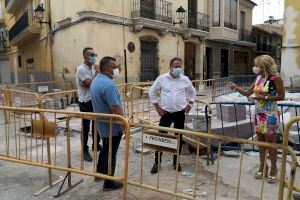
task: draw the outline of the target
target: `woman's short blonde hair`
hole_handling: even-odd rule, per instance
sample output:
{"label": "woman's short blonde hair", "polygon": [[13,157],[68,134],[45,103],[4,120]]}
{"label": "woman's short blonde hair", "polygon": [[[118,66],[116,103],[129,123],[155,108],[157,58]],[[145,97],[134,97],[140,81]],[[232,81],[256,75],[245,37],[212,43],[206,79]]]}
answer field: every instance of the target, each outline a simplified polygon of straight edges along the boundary
{"label": "woman's short blonde hair", "polygon": [[271,56],[267,55],[260,55],[262,56],[257,56],[254,60],[255,65],[258,66],[263,67],[264,73],[264,75],[273,75],[271,76],[278,74],[277,65],[276,65],[274,60]]}

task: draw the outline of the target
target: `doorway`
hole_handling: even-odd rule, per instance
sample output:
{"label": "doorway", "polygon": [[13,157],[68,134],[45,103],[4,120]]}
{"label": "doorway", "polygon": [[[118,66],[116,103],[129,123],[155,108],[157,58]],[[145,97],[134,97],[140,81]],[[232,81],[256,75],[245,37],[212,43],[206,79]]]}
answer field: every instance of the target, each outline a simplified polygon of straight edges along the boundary
{"label": "doorway", "polygon": [[9,83],[10,85],[11,81],[11,77],[9,64],[9,60],[7,59],[3,60],[0,60],[0,83],[2,84],[6,83],[5,84]]}
{"label": "doorway", "polygon": [[234,51],[234,57],[235,71],[235,75],[245,75],[249,74],[249,68],[248,70],[249,62],[249,53],[247,52],[240,52],[236,51],[235,53]]}
{"label": "doorway", "polygon": [[228,77],[228,72],[229,74],[228,67],[228,50],[226,49],[221,49],[221,77]]}
{"label": "doorway", "polygon": [[208,47],[206,47],[206,64],[204,70],[203,68],[203,72],[204,76],[203,79],[211,79],[212,77],[212,69],[213,63],[212,54],[213,56],[212,52],[212,48]]}
{"label": "doorway", "polygon": [[196,45],[190,42],[186,42],[185,45],[185,50],[184,67],[184,74],[190,78],[190,80],[195,80],[196,76],[195,74],[196,58]]}
{"label": "doorway", "polygon": [[142,82],[147,81],[153,81],[157,78],[158,74],[157,59],[157,43],[156,41],[146,40],[141,40],[141,75],[140,79]]}

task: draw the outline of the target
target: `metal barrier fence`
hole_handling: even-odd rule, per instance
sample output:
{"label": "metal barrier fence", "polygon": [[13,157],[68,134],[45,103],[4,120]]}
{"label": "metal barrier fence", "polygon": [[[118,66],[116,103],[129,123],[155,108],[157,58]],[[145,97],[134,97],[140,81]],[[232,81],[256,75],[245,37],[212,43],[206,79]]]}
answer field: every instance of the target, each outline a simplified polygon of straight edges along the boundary
{"label": "metal barrier fence", "polygon": [[[150,88],[153,83],[151,82],[146,82],[144,83],[132,84],[129,95],[130,94],[131,95],[130,100],[130,105],[128,108],[131,110],[127,112],[131,113],[130,114],[130,118],[132,122],[140,122],[156,124],[159,122],[160,117],[157,113],[149,98],[149,92]],[[212,96],[208,95],[213,93],[214,81],[212,80],[206,80],[202,81],[198,80],[200,81],[192,81],[194,85],[197,90],[198,96],[201,96],[199,100],[195,102],[198,103],[202,103],[207,104],[206,101],[201,100],[204,99],[210,99],[210,97]],[[199,109],[200,109],[199,105],[195,106],[193,107]],[[207,93],[205,92],[210,91]]]}
{"label": "metal barrier fence", "polygon": [[[129,179],[128,184],[150,190],[185,199],[202,199],[198,189],[202,186],[203,188],[203,184],[199,185],[199,179],[203,178],[203,171],[201,171],[201,163],[199,158],[200,146],[200,141],[204,139],[209,139],[218,144],[217,165],[213,176],[207,185],[207,189],[214,199],[219,199],[221,196],[219,189],[221,189],[219,173],[220,173],[221,161],[222,157],[221,150],[222,143],[237,143],[241,146],[241,150],[238,162],[230,165],[238,166],[232,175],[237,177],[236,183],[234,186],[236,196],[231,198],[244,199],[243,193],[240,191],[248,189],[250,182],[246,178],[243,182],[243,177],[244,155],[245,151],[244,147],[247,145],[255,145],[269,149],[272,148],[281,149],[284,155],[281,167],[280,178],[280,187],[277,194],[273,190],[272,194],[277,196],[277,200],[287,199],[291,199],[291,194],[296,187],[294,185],[295,175],[297,164],[297,158],[293,150],[287,146],[288,128],[285,132],[283,145],[279,145],[270,143],[254,141],[231,137],[208,134],[197,131],[192,131],[161,127],[140,123],[135,123],[131,126],[142,128],[142,140],[143,144],[141,153],[145,147],[161,152],[166,152],[177,155],[176,171],[173,173],[169,170],[167,176],[161,176],[160,167],[158,167],[158,171],[157,175],[149,175],[144,170],[150,170],[148,161],[147,163],[143,153],[140,154],[140,173],[130,173],[135,175],[134,177],[130,176]],[[193,177],[188,179],[188,180],[178,172],[179,163],[182,159],[179,153],[179,133],[185,136],[192,135],[196,138],[197,144],[196,157],[195,155],[194,161],[184,166],[192,170]],[[265,183],[265,177],[264,175],[259,185],[255,180],[253,187],[259,188],[258,190],[258,197],[252,197],[255,198],[264,199]],[[287,155],[291,155],[291,162],[288,179],[285,179],[287,174],[286,169],[287,165],[286,164]],[[266,152],[263,174],[267,173],[266,168],[267,154]],[[193,188],[187,193],[182,191],[186,188]],[[170,187],[170,181],[174,182],[174,187]],[[160,166],[160,158],[158,158],[158,166]],[[137,159],[135,159],[134,165],[136,165]],[[285,194],[284,188],[288,188]],[[160,132],[168,132],[164,134]],[[159,152],[157,156],[161,156]],[[275,185],[274,189],[278,187]],[[226,191],[230,189],[227,187]],[[131,169],[129,165],[129,170]]]}
{"label": "metal barrier fence", "polygon": [[[39,90],[27,90],[23,88],[34,86],[35,88],[40,87],[46,87],[41,85],[45,83],[54,84],[52,83],[60,84],[65,82],[61,82],[57,81],[58,82],[47,82],[27,83],[15,85],[11,85],[1,89],[3,100],[3,105],[11,106],[16,107],[32,107],[48,109],[66,109],[69,105],[77,103],[77,90],[73,89],[69,90]],[[117,86],[120,93],[122,102],[124,106],[125,116],[128,117],[130,112],[129,105],[130,107],[130,89],[133,84],[121,84]],[[66,82],[67,83],[73,83],[71,82]]]}
{"label": "metal barrier fence", "polygon": [[255,75],[251,76],[247,75],[237,75],[239,76],[235,76],[220,78],[214,79],[214,86],[215,92],[214,90],[213,101],[214,99],[214,98],[225,94],[232,93],[233,91],[226,85],[230,82],[233,82],[244,87],[249,87],[254,81],[256,77]]}
{"label": "metal barrier fence", "polygon": [[191,81],[193,84],[196,90],[197,94],[197,96],[201,97],[203,99],[210,101],[214,99],[216,90],[215,87],[216,79],[209,79],[205,80],[193,80]]}
{"label": "metal barrier fence", "polygon": [[[142,123],[147,124],[158,125],[160,118],[154,106],[150,101],[148,92],[152,83],[144,83],[136,85],[132,85],[131,90],[131,102],[130,107],[131,109],[129,121],[133,123]],[[207,133],[211,134],[211,119],[210,117],[211,113],[211,109],[210,105],[206,102],[201,100],[196,100],[193,107],[190,112],[186,114],[185,121],[185,128],[189,130],[198,131]],[[209,165],[209,160],[211,153],[211,144],[210,140],[203,140],[200,144],[201,148],[206,151],[207,155],[207,162]],[[191,135],[183,136],[183,141],[189,145],[195,149],[198,143],[196,139]],[[208,86],[209,88],[213,82],[209,81],[203,83]],[[194,84],[200,84],[203,82],[197,81],[199,82],[194,82]]]}
{"label": "metal barrier fence", "polygon": [[[283,145],[279,145],[231,137],[208,134],[201,131],[182,130],[178,129],[162,127],[141,123],[132,123],[131,126],[142,129],[142,153],[144,148],[150,148],[157,151],[166,152],[177,155],[176,170],[174,176],[174,190],[165,182],[172,181],[170,171],[167,178],[161,177],[160,168],[158,168],[157,176],[147,176],[144,170],[150,169],[146,162],[145,164],[144,154],[140,153],[140,172],[133,171],[128,180],[128,169],[130,173],[129,154],[129,125],[125,118],[115,115],[111,115],[91,113],[70,112],[54,110],[50,110],[23,108],[0,107],[0,110],[4,116],[5,120],[1,125],[0,144],[0,160],[25,164],[48,169],[49,180],[49,187],[45,188],[37,193],[37,194],[62,181],[60,180],[53,182],[52,175],[52,170],[66,171],[67,174],[64,180],[68,180],[68,191],[81,182],[71,185],[71,174],[74,173],[116,181],[124,184],[122,196],[124,200],[126,196],[127,184],[181,198],[190,199],[200,199],[199,194],[197,190],[200,188],[199,181],[202,177],[200,156],[201,141],[208,140],[218,144],[217,165],[213,176],[207,186],[214,199],[218,199],[221,195],[220,175],[222,154],[221,153],[221,147],[223,143],[238,143],[241,148],[239,159],[235,166],[239,166],[236,171],[237,179],[234,188],[236,191],[236,199],[243,198],[242,189],[247,189],[250,183],[246,179],[243,181],[244,154],[246,145],[255,145],[268,148],[274,148],[281,149],[283,153],[280,175],[280,186],[278,192],[278,199],[290,199],[293,191],[300,191],[298,186],[294,185],[297,162],[297,158],[294,152],[288,145],[288,135],[293,122],[300,121],[300,117],[290,121],[286,126],[285,132],[283,136]],[[83,161],[83,152],[73,152],[76,147],[76,140],[71,140],[71,129],[80,123],[72,120],[84,118],[112,123],[121,123],[125,128],[125,140],[124,175],[114,177],[96,173],[97,152],[94,148],[94,161],[91,166],[86,166]],[[193,138],[197,141],[196,154],[193,164],[189,164],[189,167],[194,169],[194,175],[192,179],[187,180],[178,173],[179,162],[183,160],[179,154],[179,133],[189,138]],[[67,127],[65,136],[59,138],[56,130],[59,125],[55,122],[62,117],[67,120],[60,126]],[[258,195],[259,199],[264,199],[265,184],[265,177],[260,182],[260,189]],[[62,143],[66,145],[66,152],[57,155],[57,147],[58,139]],[[185,187],[192,187],[190,195],[183,192]],[[287,157],[289,154],[291,158],[291,164],[287,166]],[[153,142],[155,141],[162,141],[170,145]],[[131,163],[136,166],[136,159]],[[289,175],[286,181],[287,171],[289,171]],[[65,192],[59,191],[58,196]],[[266,174],[266,164],[263,173]],[[160,132],[169,132],[166,135]],[[148,182],[156,182],[152,185]],[[284,188],[288,188],[285,194]],[[290,167],[290,171],[285,169]],[[50,150],[54,147],[54,151]]]}
{"label": "metal barrier fence", "polygon": [[[287,158],[288,153],[287,151],[283,151],[282,157],[282,161],[280,179],[279,194],[278,198],[283,199],[284,194],[284,188],[287,187],[289,191],[287,197],[289,199],[291,199],[292,195],[292,191],[296,191],[296,192],[300,193],[300,184],[299,182],[297,186],[294,182],[295,180],[295,176],[291,176],[291,179],[287,180],[289,181],[286,181],[285,176],[286,172]],[[288,147],[288,139],[290,131],[294,124],[297,123],[297,127],[300,121],[300,117],[295,117],[288,121],[283,135],[283,141],[282,146],[284,147]],[[297,165],[299,168],[299,164],[296,159],[296,162],[292,162],[292,167],[290,173],[295,173],[297,172],[293,170],[297,168]]]}
{"label": "metal barrier fence", "polygon": [[130,98],[131,98],[130,91],[130,90],[133,84],[131,83],[127,83],[129,84],[121,84],[117,85],[118,90],[120,94],[122,103],[124,108],[124,116],[127,118],[131,117],[130,116],[130,101],[131,103]]}
{"label": "metal barrier fence", "polygon": [[[34,195],[38,195],[51,187],[63,181],[62,185],[57,196],[59,196],[72,188],[82,181],[72,184],[71,178],[71,174],[75,173],[123,183],[123,199],[126,198],[128,170],[129,142],[130,135],[128,122],[124,117],[117,115],[93,113],[72,112],[53,110],[6,107],[0,106],[0,113],[4,120],[0,125],[0,160],[9,161],[48,169],[48,180],[49,186],[44,188]],[[98,122],[103,122],[108,123],[110,128],[108,161],[108,175],[96,172],[97,160],[97,155],[96,144],[94,147],[93,160],[93,164],[87,164],[83,162],[83,132],[81,124],[81,119],[89,119]],[[123,168],[117,171],[123,175],[111,176],[112,168],[112,127],[115,123],[124,127],[125,141],[124,160],[117,163],[124,163],[122,166],[118,165],[118,168]],[[64,179],[53,181],[53,170],[66,171],[67,173]],[[66,179],[68,182],[68,188],[63,192],[60,191]],[[94,138],[96,142],[98,135],[95,128]],[[63,131],[64,135],[59,134]]]}
{"label": "metal barrier fence", "polygon": [[73,85],[72,81],[64,80],[60,81],[56,81],[40,82],[22,83],[16,84],[12,84],[8,85],[8,88],[15,90],[22,90],[34,92],[38,93],[43,93],[52,92],[69,90],[73,90],[75,89]]}
{"label": "metal barrier fence", "polygon": [[[253,125],[253,120],[255,109],[254,107],[255,103],[251,102],[215,102],[211,103],[213,108],[212,115],[212,134],[214,134],[239,138],[249,139],[253,140],[255,135],[255,131]],[[278,105],[281,112],[280,111],[281,129],[283,133],[285,131],[285,127],[289,119],[300,115],[300,104],[279,103]],[[300,130],[299,121],[296,124],[292,126],[289,136],[289,141],[295,144],[294,148],[299,150],[300,136]],[[224,144],[224,148],[232,149],[239,148],[238,146],[234,145],[236,147],[227,147],[231,144]],[[254,145],[253,148],[249,150],[254,150]]]}
{"label": "metal barrier fence", "polygon": [[42,108],[51,109],[65,109],[70,105],[76,103],[77,90],[59,91],[48,93],[40,94],[40,93],[24,91],[20,90],[16,90],[8,88],[2,88],[1,91],[3,99],[2,103],[7,106],[18,107]]}

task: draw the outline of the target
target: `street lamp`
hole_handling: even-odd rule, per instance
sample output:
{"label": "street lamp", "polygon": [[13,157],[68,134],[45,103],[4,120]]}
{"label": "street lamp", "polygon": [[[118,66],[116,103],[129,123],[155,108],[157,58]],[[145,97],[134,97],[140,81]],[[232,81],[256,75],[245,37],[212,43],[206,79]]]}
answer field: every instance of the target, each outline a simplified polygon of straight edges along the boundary
{"label": "street lamp", "polygon": [[178,24],[182,24],[183,23],[185,18],[185,14],[186,10],[181,6],[176,10],[177,19],[180,21],[177,22],[173,21],[173,25]]}
{"label": "street lamp", "polygon": [[34,17],[38,19],[40,24],[43,24],[44,23],[49,25],[50,27],[51,23],[50,21],[43,21],[44,15],[45,10],[43,4],[41,4],[43,3],[39,4],[35,10],[34,9],[35,15]]}

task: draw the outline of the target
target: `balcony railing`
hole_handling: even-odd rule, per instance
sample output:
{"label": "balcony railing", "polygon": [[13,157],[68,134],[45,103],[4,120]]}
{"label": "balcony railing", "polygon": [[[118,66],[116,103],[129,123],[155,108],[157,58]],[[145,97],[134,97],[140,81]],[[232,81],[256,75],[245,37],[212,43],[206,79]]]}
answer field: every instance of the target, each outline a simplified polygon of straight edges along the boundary
{"label": "balcony railing", "polygon": [[274,46],[263,43],[259,43],[258,41],[257,46],[257,51],[262,51],[271,53],[275,53],[276,49]]}
{"label": "balcony railing", "polygon": [[156,20],[162,21],[163,22],[172,23],[172,3],[162,0],[155,0],[153,3],[153,0],[132,0],[132,10],[131,14],[132,18],[136,18],[138,17]]}
{"label": "balcony railing", "polygon": [[236,30],[237,28],[237,27],[236,23],[230,22],[232,21],[226,21],[225,19],[224,23],[224,27],[225,27]]}
{"label": "balcony railing", "polygon": [[198,29],[200,30],[207,31],[208,33],[209,29],[209,16],[206,14],[205,14],[198,12],[189,12],[188,15],[188,28]]}
{"label": "balcony railing", "polygon": [[241,28],[240,27],[239,34],[239,40],[243,41],[252,42],[253,42],[252,36],[252,32],[248,30]]}
{"label": "balcony railing", "polygon": [[13,26],[9,31],[9,41],[12,41],[17,36],[25,30],[27,29],[34,28],[40,28],[40,26],[37,20],[33,17],[33,13],[32,10],[27,10],[16,22]]}

